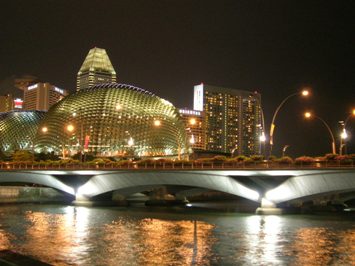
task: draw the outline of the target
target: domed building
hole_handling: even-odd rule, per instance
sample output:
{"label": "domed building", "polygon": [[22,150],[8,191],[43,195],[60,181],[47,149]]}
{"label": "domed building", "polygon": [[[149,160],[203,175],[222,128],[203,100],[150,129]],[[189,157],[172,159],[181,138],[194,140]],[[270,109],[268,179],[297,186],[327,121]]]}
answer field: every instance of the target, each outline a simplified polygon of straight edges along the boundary
{"label": "domed building", "polygon": [[52,106],[41,123],[36,136],[36,152],[44,151],[49,152],[66,153],[72,155],[78,152],[87,152],[103,156],[123,156],[127,155],[143,157],[178,155],[188,153],[185,128],[177,109],[169,102],[145,90],[129,85],[114,83],[106,83],[78,91]]}
{"label": "domed building", "polygon": [[0,150],[6,154],[10,154],[16,150],[32,150],[33,148],[35,135],[36,135],[40,121],[44,116],[44,112],[36,111],[10,111],[12,112],[0,113]]}

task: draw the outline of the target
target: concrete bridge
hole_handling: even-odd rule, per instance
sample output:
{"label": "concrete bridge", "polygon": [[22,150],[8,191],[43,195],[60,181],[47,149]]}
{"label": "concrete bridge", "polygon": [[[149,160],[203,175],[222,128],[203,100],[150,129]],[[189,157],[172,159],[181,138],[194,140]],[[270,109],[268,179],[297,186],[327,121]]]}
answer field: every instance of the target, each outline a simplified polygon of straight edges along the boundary
{"label": "concrete bridge", "polygon": [[155,188],[164,186],[172,189],[175,198],[180,199],[187,198],[208,191],[218,191],[241,197],[256,202],[260,202],[262,208],[272,207],[297,200],[305,201],[327,196],[331,198],[336,196],[338,200],[355,198],[355,168],[349,168],[321,169],[323,168],[303,169],[211,169],[207,170],[201,169],[146,169],[78,170],[42,170],[22,169],[0,170],[0,184],[36,184],[56,189],[74,197],[78,200],[94,200],[102,195],[110,195],[115,199],[123,200],[133,194],[145,191],[150,191]]}

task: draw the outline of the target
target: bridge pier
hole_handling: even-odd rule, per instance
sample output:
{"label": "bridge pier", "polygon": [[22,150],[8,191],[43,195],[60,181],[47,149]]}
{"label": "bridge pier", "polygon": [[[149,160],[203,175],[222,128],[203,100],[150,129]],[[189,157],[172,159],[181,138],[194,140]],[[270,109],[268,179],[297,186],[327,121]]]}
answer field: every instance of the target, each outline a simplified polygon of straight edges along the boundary
{"label": "bridge pier", "polygon": [[129,205],[128,201],[127,201],[126,197],[116,191],[115,190],[112,194],[112,200],[115,206],[122,206],[124,207]]}
{"label": "bridge pier", "polygon": [[277,208],[276,204],[271,201],[267,200],[266,198],[262,198],[261,203],[261,207],[260,207],[256,209],[255,213],[259,215],[279,215],[283,214],[283,210],[281,208]]}
{"label": "bridge pier", "polygon": [[71,203],[77,206],[93,206],[93,201],[89,200],[91,199],[81,194],[77,193],[75,196],[75,200]]}

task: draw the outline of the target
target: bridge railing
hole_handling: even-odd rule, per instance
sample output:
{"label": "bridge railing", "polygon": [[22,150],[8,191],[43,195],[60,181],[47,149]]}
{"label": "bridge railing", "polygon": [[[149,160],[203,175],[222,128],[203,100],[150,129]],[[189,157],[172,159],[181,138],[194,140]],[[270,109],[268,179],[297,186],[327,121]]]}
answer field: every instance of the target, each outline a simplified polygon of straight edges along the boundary
{"label": "bridge railing", "polygon": [[330,168],[355,168],[354,161],[343,163],[340,161],[335,161],[289,164],[265,161],[257,162],[212,162],[196,162],[192,161],[180,162],[165,162],[155,161],[150,163],[130,162],[121,163],[119,162],[115,162],[102,164],[98,163],[65,163],[65,164],[41,162],[31,163],[4,162],[0,163],[0,170],[71,170],[78,170],[101,169],[110,170],[108,169],[116,170],[120,169],[135,170],[141,170],[148,169],[146,170],[161,169],[171,170],[188,169],[195,169],[199,170],[206,169],[279,169],[307,169]]}

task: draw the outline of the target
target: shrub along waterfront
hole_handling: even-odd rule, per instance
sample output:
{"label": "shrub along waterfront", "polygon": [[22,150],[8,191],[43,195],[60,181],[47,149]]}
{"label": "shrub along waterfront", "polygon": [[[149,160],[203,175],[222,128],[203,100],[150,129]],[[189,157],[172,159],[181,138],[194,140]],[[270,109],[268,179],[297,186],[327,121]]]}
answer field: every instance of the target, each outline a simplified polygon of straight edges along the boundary
{"label": "shrub along waterfront", "polygon": [[20,150],[13,153],[10,157],[0,156],[0,163],[1,169],[26,168],[32,168],[37,169],[48,168],[245,168],[249,167],[254,168],[268,168],[273,167],[277,168],[308,167],[333,167],[342,166],[355,167],[355,154],[343,155],[326,154],[325,156],[316,157],[302,156],[294,159],[288,156],[278,158],[273,156],[266,160],[260,155],[245,156],[241,155],[234,157],[230,157],[218,155],[211,158],[201,158],[193,160],[179,160],[167,158],[148,159],[136,158],[96,157],[92,155],[85,155],[85,162],[79,160],[84,157],[76,154],[71,158],[62,159],[53,153],[43,154],[45,153],[34,154],[29,151]]}

